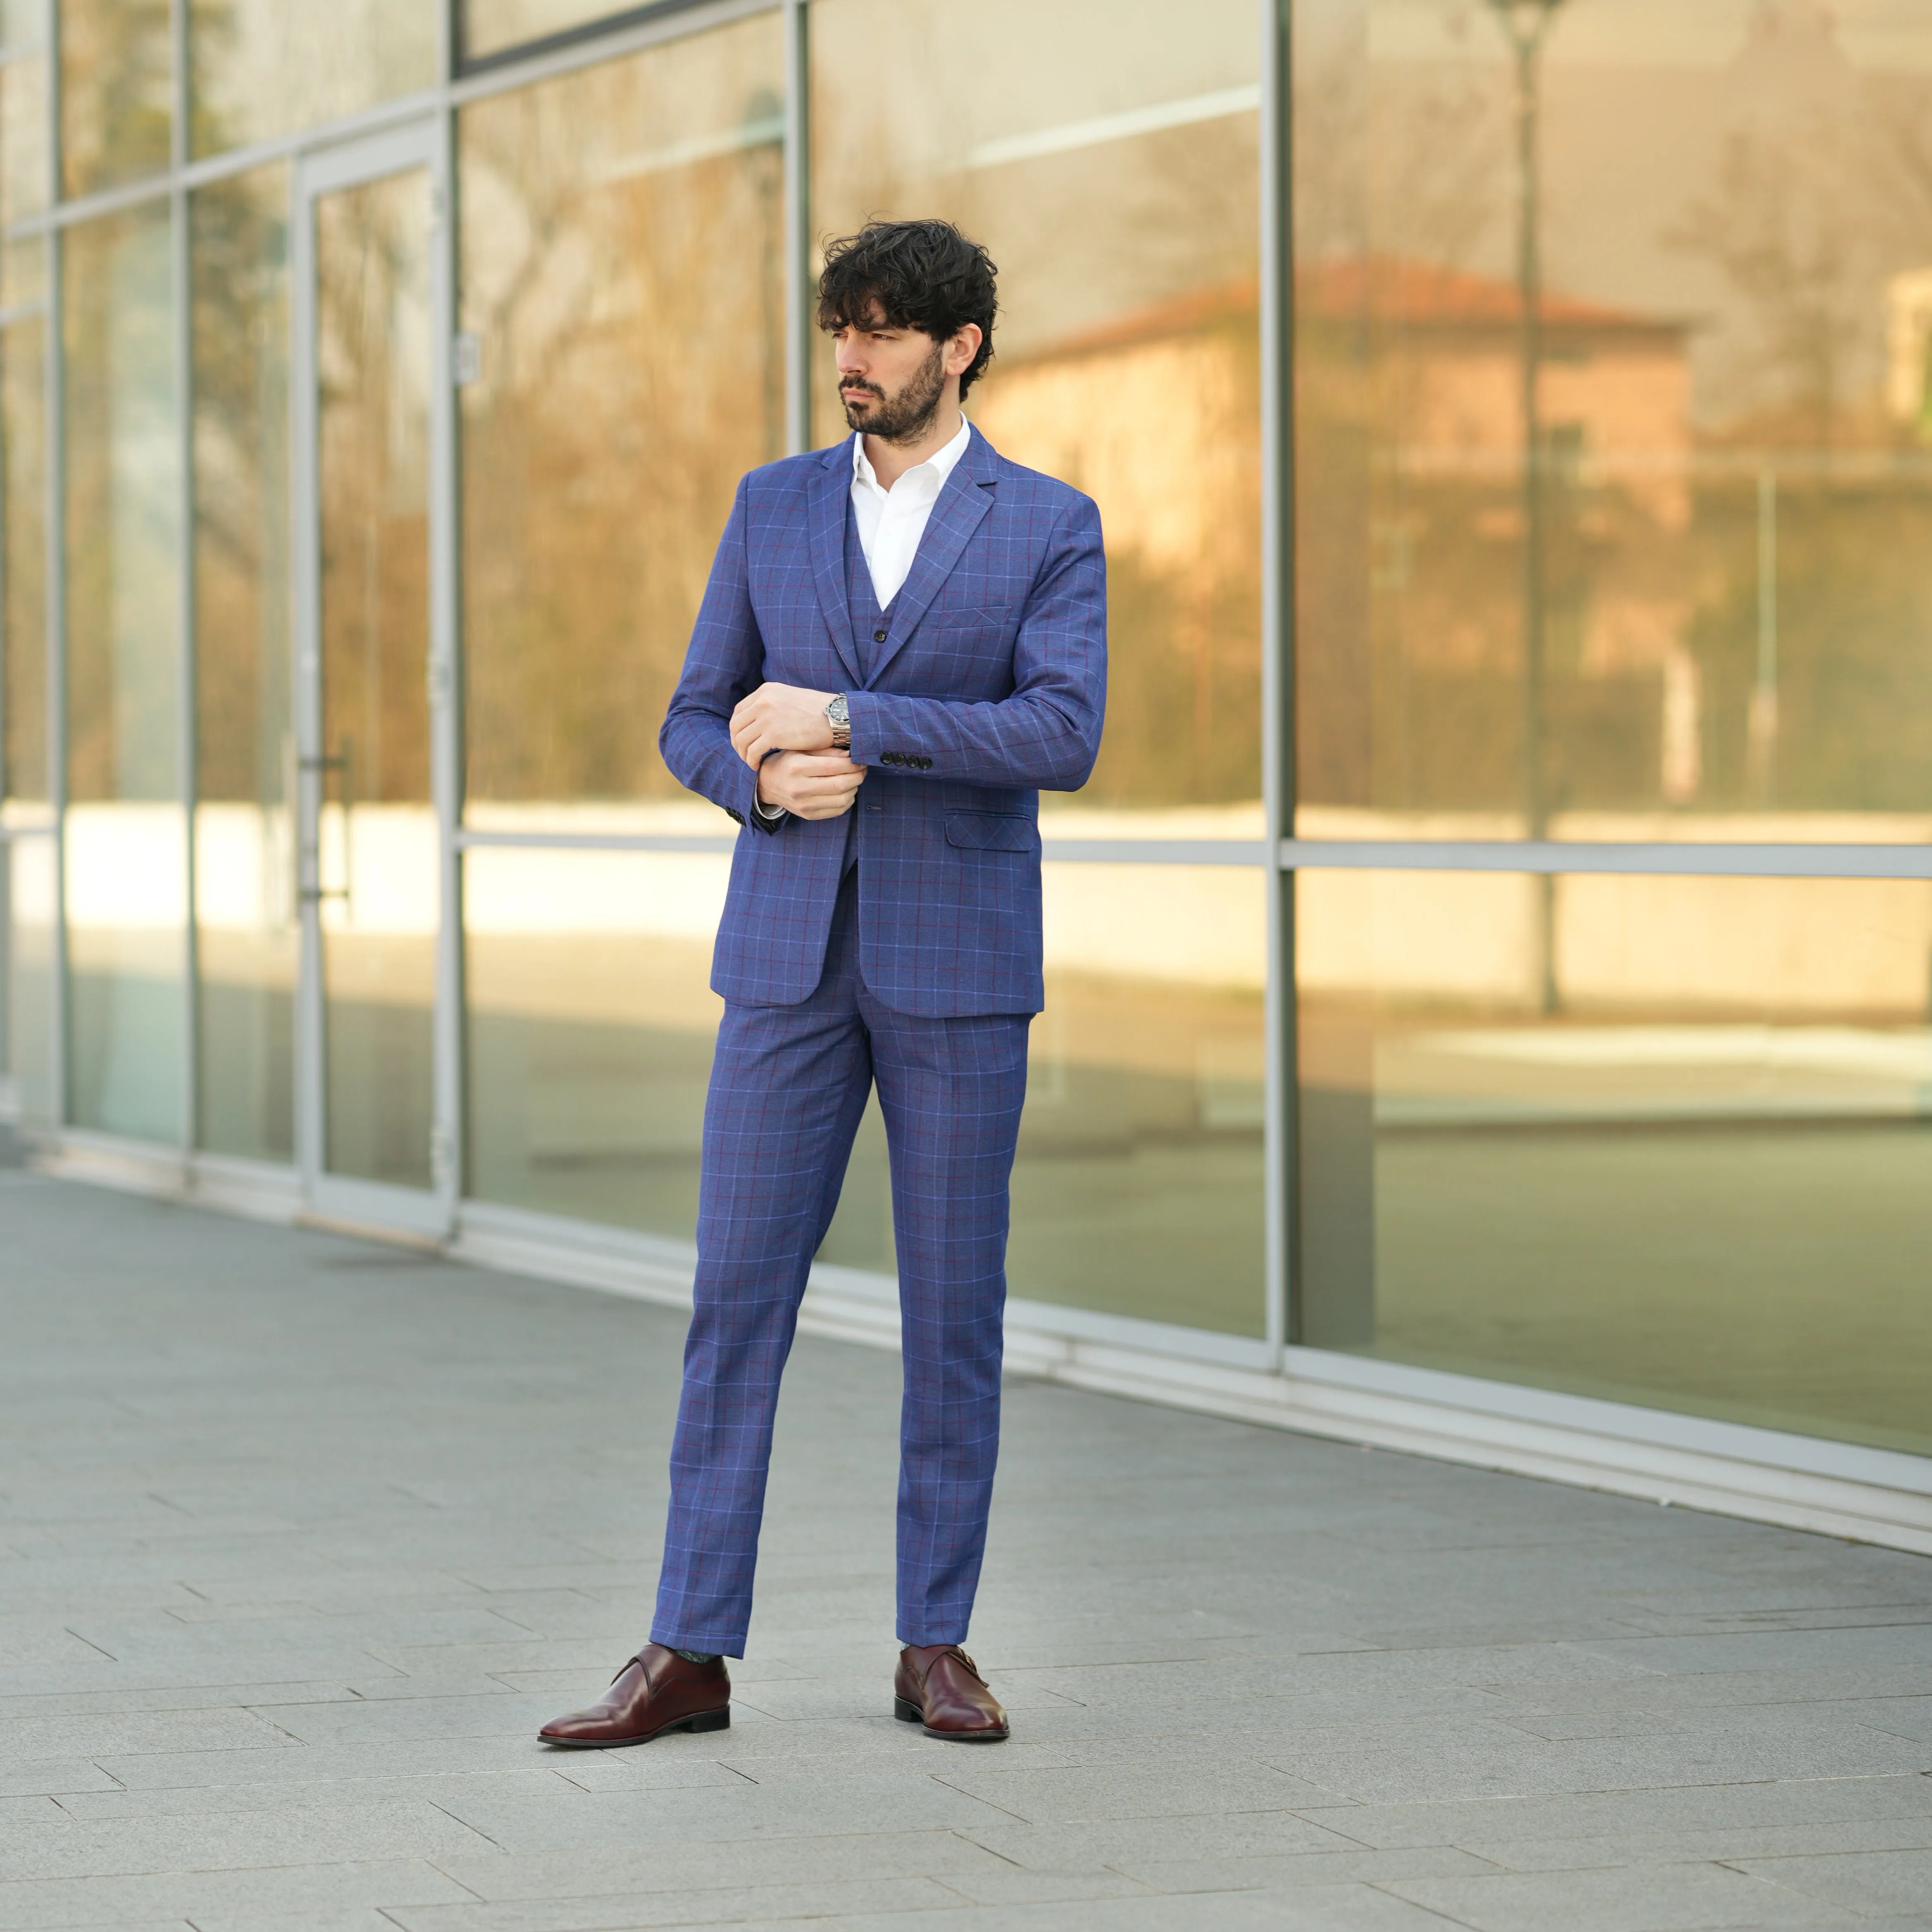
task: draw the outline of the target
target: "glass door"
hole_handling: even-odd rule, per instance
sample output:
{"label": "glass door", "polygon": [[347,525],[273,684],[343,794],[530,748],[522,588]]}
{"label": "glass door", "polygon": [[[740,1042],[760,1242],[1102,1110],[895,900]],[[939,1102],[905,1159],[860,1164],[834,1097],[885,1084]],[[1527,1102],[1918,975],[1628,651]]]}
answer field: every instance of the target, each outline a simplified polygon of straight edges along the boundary
{"label": "glass door", "polygon": [[298,735],[304,953],[301,1158],[310,1208],[328,1217],[429,1234],[448,1228],[454,1168],[442,1047],[452,991],[446,984],[449,788],[436,584],[438,392],[440,187],[432,129],[392,132],[304,160],[296,183]]}

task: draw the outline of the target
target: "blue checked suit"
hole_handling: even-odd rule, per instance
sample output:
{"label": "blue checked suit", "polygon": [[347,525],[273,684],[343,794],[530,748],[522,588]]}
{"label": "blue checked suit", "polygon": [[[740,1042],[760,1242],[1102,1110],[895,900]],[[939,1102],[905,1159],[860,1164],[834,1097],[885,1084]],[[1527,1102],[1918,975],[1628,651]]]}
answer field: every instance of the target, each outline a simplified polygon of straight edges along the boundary
{"label": "blue checked suit", "polygon": [[660,742],[679,778],[753,828],[755,777],[730,746],[728,721],[738,700],[766,680],[848,694],[854,760],[868,768],[854,809],[840,818],[746,830],[737,839],[711,983],[725,1000],[704,1124],[694,1303],[671,1467],[672,1495],[652,1639],[678,1648],[743,1654],[778,1387],[812,1260],[831,1220],[866,1097],[876,1083],[890,1149],[904,1359],[898,1510],[898,1636],[908,1644],[963,1641],[979,1575],[997,1454],[1009,1179],[1024,1092],[1028,1022],[1042,1004],[1037,790],[1084,784],[1097,752],[1105,695],[1105,571],[1097,511],[1084,495],[1002,458],[976,430],[935,502],[910,575],[883,616],[873,603],[850,523],[850,448],[846,442],[754,470],[740,483]]}

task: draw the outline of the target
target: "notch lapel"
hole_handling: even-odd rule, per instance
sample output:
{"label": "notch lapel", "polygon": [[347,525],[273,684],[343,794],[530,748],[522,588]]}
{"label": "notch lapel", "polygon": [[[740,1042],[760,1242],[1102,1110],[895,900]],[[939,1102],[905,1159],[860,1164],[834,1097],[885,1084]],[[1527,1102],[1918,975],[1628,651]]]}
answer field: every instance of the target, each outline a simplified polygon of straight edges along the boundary
{"label": "notch lapel", "polygon": [[835,650],[854,688],[862,688],[865,681],[855,654],[851,619],[847,594],[844,541],[851,479],[850,440],[832,448],[820,472],[807,481],[808,556],[818,597]]}
{"label": "notch lapel", "polygon": [[975,427],[968,449],[949,477],[932,508],[910,572],[887,614],[888,636],[864,688],[873,688],[902,648],[961,556],[969,539],[992,507],[998,475],[990,446]]}

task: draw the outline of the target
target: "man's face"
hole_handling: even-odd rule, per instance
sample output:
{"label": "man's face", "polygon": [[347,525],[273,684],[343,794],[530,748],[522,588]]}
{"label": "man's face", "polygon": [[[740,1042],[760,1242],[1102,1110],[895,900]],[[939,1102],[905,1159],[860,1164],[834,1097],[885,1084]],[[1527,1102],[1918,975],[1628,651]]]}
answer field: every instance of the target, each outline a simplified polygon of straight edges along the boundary
{"label": "man's face", "polygon": [[890,327],[875,308],[859,324],[848,323],[832,332],[840,394],[849,428],[890,441],[914,441],[930,426],[945,390],[948,345],[917,329]]}

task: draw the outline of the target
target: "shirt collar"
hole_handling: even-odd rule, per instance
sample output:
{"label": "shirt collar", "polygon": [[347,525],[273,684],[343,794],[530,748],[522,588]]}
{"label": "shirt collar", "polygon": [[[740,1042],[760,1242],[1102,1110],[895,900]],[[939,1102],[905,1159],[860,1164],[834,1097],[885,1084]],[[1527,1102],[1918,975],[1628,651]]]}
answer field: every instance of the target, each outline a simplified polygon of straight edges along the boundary
{"label": "shirt collar", "polygon": [[[966,450],[970,440],[971,426],[962,414],[959,430],[946,445],[921,464],[904,472],[899,480],[899,484],[916,478],[935,498]],[[865,451],[863,432],[854,431],[852,439],[854,472],[857,481],[887,496],[891,494],[883,490]],[[923,472],[931,472],[929,486]]]}

